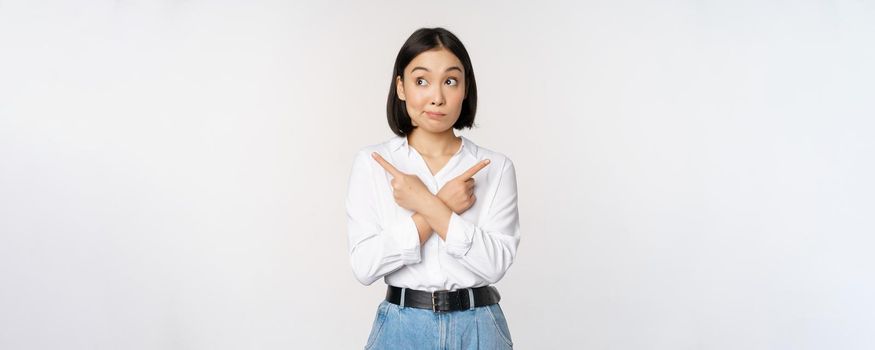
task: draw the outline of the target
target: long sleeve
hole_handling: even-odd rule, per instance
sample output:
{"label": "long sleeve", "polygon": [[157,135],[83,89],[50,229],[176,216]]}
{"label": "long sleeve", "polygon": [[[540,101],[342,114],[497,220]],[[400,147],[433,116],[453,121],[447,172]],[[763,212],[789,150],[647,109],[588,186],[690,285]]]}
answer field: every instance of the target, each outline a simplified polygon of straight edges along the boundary
{"label": "long sleeve", "polygon": [[452,212],[446,236],[447,253],[457,259],[465,267],[491,284],[501,279],[512,264],[520,241],[519,222],[517,203],[517,187],[515,169],[512,161],[508,158],[504,164],[495,194],[489,206],[485,220],[478,226],[466,220],[457,214]]}
{"label": "long sleeve", "polygon": [[369,285],[385,275],[395,271],[406,265],[419,263],[421,259],[421,250],[418,231],[414,220],[409,216],[393,221],[385,227],[380,224],[376,186],[373,169],[374,161],[367,151],[359,151],[355,158],[350,176],[346,201],[350,261],[355,276],[363,285]]}

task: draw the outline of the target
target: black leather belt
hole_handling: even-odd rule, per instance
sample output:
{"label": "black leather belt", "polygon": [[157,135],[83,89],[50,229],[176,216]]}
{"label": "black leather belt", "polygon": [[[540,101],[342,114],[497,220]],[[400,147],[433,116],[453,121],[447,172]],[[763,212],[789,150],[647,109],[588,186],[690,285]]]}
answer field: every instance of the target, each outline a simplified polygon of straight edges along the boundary
{"label": "black leather belt", "polygon": [[[470,297],[473,293],[473,303],[474,307],[484,306],[496,304],[500,301],[500,295],[495,287],[491,286],[486,286],[475,288],[465,288],[452,291],[446,290],[431,292],[417,290],[404,288],[404,306],[431,310],[435,312],[442,312],[464,310],[471,308],[471,301]],[[397,305],[401,305],[402,293],[402,288],[389,285],[387,290],[386,299],[389,302]]]}

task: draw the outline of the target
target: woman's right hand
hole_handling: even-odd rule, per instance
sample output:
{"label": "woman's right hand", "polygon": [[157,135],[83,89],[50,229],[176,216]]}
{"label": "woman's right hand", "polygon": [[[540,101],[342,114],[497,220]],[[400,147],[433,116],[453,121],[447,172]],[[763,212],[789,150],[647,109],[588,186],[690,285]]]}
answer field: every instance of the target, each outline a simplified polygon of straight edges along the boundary
{"label": "woman's right hand", "polygon": [[471,207],[477,199],[474,193],[474,189],[475,185],[473,177],[475,174],[489,164],[490,160],[487,159],[479,162],[459,176],[449,181],[438,191],[437,196],[440,199],[454,212],[460,215]]}

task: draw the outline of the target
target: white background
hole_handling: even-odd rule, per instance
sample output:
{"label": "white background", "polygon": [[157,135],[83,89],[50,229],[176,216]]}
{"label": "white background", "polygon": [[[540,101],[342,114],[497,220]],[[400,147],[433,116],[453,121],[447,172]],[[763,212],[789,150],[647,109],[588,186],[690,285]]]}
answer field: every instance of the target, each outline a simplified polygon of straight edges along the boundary
{"label": "white background", "polygon": [[384,109],[395,55],[407,36],[419,27],[444,26],[459,36],[471,54],[479,87],[477,128],[463,133],[478,144],[510,156],[517,167],[522,240],[515,263],[497,286],[517,349],[875,349],[875,202],[875,106],[875,4],[871,1],[594,1],[528,4],[473,2],[91,1],[0,1],[0,349],[361,349],[385,288],[382,280],[366,288],[355,281],[348,261],[344,201],[353,154],[361,147],[391,138]]}

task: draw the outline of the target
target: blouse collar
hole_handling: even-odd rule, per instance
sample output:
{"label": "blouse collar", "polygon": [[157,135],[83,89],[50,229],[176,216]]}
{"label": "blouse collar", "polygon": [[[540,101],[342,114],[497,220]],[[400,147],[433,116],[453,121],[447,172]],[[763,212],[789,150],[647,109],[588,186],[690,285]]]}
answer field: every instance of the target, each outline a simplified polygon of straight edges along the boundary
{"label": "blouse collar", "polygon": [[[393,152],[401,150],[407,150],[408,157],[412,148],[408,143],[407,136],[396,136],[390,140],[390,148]],[[460,148],[457,153],[464,152],[476,159],[478,146],[470,140],[464,136],[460,136],[462,143]]]}

